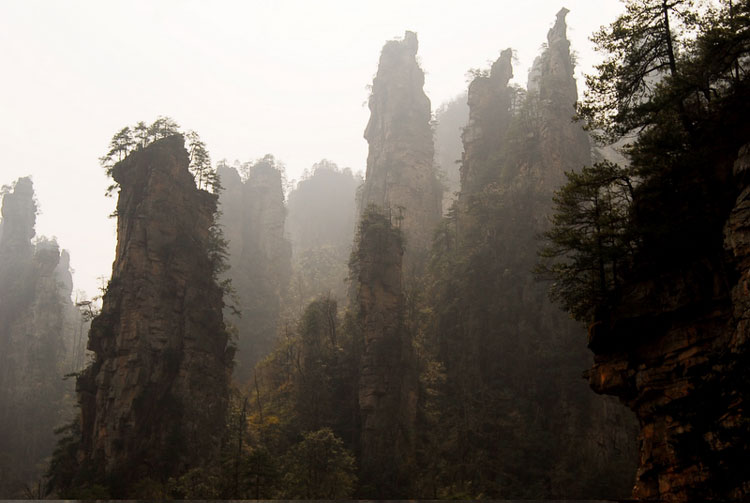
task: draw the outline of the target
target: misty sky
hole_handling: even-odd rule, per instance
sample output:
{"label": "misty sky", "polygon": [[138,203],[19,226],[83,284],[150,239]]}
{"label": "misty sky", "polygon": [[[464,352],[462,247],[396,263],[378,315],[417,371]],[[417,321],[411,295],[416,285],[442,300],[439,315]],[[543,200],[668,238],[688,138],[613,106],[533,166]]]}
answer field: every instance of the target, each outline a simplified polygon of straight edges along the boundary
{"label": "misty sky", "polygon": [[426,90],[434,108],[467,88],[466,72],[472,68],[486,68],[507,46],[517,50],[514,81],[525,86],[528,68],[537,54],[558,11],[564,4],[568,9],[569,38],[579,57],[579,93],[582,89],[581,71],[589,72],[596,56],[587,37],[601,25],[610,23],[622,9],[618,0],[419,1],[397,0],[362,1],[82,0],[0,0],[0,184],[9,184],[21,176],[32,175],[41,209],[36,234],[57,237],[62,247],[71,250],[75,287],[95,296],[101,275],[108,280],[114,255],[115,221],[106,217],[113,211],[115,200],[103,197],[108,181],[98,163],[115,131],[141,120],[150,123],[159,115],[172,116],[184,129],[196,129],[207,145],[214,160],[252,160],[270,152],[286,164],[288,179],[298,179],[303,170],[323,158],[364,173],[368,146],[362,136],[369,114],[365,103],[383,43],[410,30],[418,32],[420,61],[426,73]]}

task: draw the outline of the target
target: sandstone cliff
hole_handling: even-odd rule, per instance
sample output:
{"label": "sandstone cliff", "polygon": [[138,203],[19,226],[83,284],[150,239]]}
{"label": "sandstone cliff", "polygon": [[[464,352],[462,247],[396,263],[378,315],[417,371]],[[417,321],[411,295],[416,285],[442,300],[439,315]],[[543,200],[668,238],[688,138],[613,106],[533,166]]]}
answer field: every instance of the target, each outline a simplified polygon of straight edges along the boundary
{"label": "sandstone cliff", "polygon": [[579,169],[591,163],[591,142],[579,123],[574,122],[572,118],[575,111],[575,104],[578,98],[577,88],[567,33],[566,16],[569,9],[563,8],[557,13],[555,25],[547,34],[547,47],[536,64],[540,71],[538,80],[535,84],[538,88],[539,107],[541,115],[540,143],[544,146],[539,164],[547,167],[543,173],[531,173],[537,180],[543,190],[554,190],[565,181],[564,170]]}
{"label": "sandstone cliff", "polygon": [[223,429],[228,391],[228,375],[232,358],[222,317],[222,291],[215,279],[217,268],[215,237],[212,232],[218,197],[195,187],[182,135],[166,137],[136,151],[114,166],[112,174],[121,187],[117,206],[117,246],[112,276],[103,299],[102,312],[92,321],[88,345],[96,360],[78,377],[77,386],[81,415],[80,476],[108,486],[111,497],[135,495],[133,484],[149,478],[159,482],[215,461]]}
{"label": "sandstone cliff", "polygon": [[493,64],[488,76],[478,76],[471,82],[468,92],[469,120],[462,134],[463,152],[460,170],[461,190],[458,198],[465,206],[466,200],[497,179],[497,170],[488,167],[501,163],[497,148],[504,143],[512,116],[511,105],[513,90],[508,87],[509,80],[513,77],[511,62],[512,50],[507,48]]}
{"label": "sandstone cliff", "polygon": [[401,227],[404,232],[407,270],[411,268],[412,257],[418,262],[417,257],[429,248],[434,230],[441,216],[442,192],[434,170],[434,147],[430,123],[431,115],[430,102],[423,90],[424,74],[416,60],[418,45],[416,33],[406,31],[403,40],[388,41],[383,48],[369,101],[370,117],[364,136],[369,144],[366,177],[361,204],[362,210],[373,204],[387,211],[396,218],[403,220]]}
{"label": "sandstone cliff", "polygon": [[[724,222],[722,246],[720,237],[700,245],[704,252],[685,261],[677,258],[659,272],[636,278],[626,285],[612,310],[590,328],[589,345],[596,355],[595,363],[589,374],[589,382],[595,391],[617,396],[635,412],[640,422],[640,459],[634,496],[642,500],[678,502],[707,501],[745,501],[750,493],[749,471],[750,429],[744,409],[744,397],[750,390],[747,362],[749,325],[750,247],[750,145],[742,147],[734,164],[735,201]],[[719,161],[714,172],[719,177],[729,169]]]}
{"label": "sandstone cliff", "polygon": [[591,162],[589,141],[581,126],[572,122],[576,93],[565,23],[566,10],[562,10],[548,36],[548,46],[538,60],[536,87],[527,92],[507,86],[512,73],[510,49],[502,52],[488,74],[479,74],[469,86],[470,120],[463,133],[464,148],[458,209],[455,221],[457,243],[444,239],[446,257],[454,254],[453,279],[435,291],[435,310],[440,313],[437,331],[438,358],[445,364],[449,390],[465,408],[453,427],[465,451],[456,472],[458,490],[490,497],[544,498],[578,498],[623,497],[629,493],[635,469],[635,425],[631,414],[613,400],[591,395],[580,373],[590,364],[590,357],[582,347],[586,332],[547,299],[546,286],[536,281],[532,272],[540,244],[537,236],[547,228],[553,190],[563,181],[563,172],[578,169]]}
{"label": "sandstone cliff", "polygon": [[400,231],[392,226],[389,217],[371,207],[365,211],[359,230],[359,243],[353,255],[353,268],[358,326],[361,331],[361,354],[359,362],[358,402],[361,423],[360,450],[361,486],[366,497],[391,498],[409,494],[406,467],[412,462],[414,444],[414,424],[416,419],[417,383],[414,352],[404,324],[404,298],[402,290],[402,265],[403,247]]}
{"label": "sandstone cliff", "polygon": [[32,244],[31,239],[35,234],[36,207],[32,181],[22,177],[2,199],[3,234],[0,238],[0,497],[21,497],[24,485],[36,483],[43,476],[43,460],[51,454],[54,444],[53,430],[64,421],[64,399],[71,386],[62,380],[64,374],[70,371],[67,344],[73,335],[65,322],[73,309],[68,286],[60,281],[63,270],[68,276],[67,252],[61,252],[55,241],[41,238]]}
{"label": "sandstone cliff", "polygon": [[284,234],[286,215],[282,185],[281,173],[275,166],[271,157],[261,160],[252,165],[244,183],[236,169],[229,167],[220,167],[218,171],[224,190],[220,196],[221,223],[228,243],[228,260],[230,267],[228,274],[237,297],[237,307],[240,312],[239,317],[227,312],[228,318],[238,331],[235,377],[243,382],[251,377],[254,365],[271,351],[275,339],[280,311],[281,298],[286,290],[291,272],[291,247]]}

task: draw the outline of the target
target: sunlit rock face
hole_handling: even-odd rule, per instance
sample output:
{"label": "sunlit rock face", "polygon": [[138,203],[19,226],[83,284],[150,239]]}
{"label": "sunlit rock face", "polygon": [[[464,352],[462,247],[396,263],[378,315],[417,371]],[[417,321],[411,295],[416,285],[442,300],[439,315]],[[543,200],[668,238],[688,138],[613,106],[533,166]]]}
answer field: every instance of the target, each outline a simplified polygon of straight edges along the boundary
{"label": "sunlit rock face", "polygon": [[401,233],[391,225],[387,216],[373,211],[365,211],[360,227],[358,247],[353,255],[356,265],[353,271],[355,278],[357,316],[361,332],[362,354],[360,360],[358,399],[361,422],[360,445],[361,453],[360,458],[362,483],[367,497],[392,498],[408,494],[408,478],[406,467],[413,461],[414,435],[417,401],[417,377],[414,351],[404,326],[404,297],[402,291],[402,267],[403,249]]}
{"label": "sunlit rock face", "polygon": [[2,236],[0,240],[0,497],[9,498],[23,496],[23,485],[43,477],[43,460],[52,453],[55,439],[54,430],[64,420],[63,406],[67,385],[61,377],[70,370],[66,344],[71,335],[66,319],[74,310],[70,298],[70,285],[59,280],[70,276],[67,252],[61,252],[55,241],[42,238],[32,244],[36,215],[33,185],[29,178],[22,178],[2,197]]}
{"label": "sunlit rock face", "polygon": [[373,204],[389,212],[394,220],[400,220],[405,239],[405,266],[410,269],[413,262],[430,247],[433,231],[441,216],[442,188],[435,175],[430,101],[423,91],[424,74],[416,59],[418,45],[416,33],[406,31],[403,40],[389,40],[382,49],[377,73],[373,81],[369,105],[371,114],[364,136],[369,144],[366,177],[361,204],[363,210]]}
{"label": "sunlit rock face", "polygon": [[750,389],[750,376],[747,363],[750,352],[750,188],[747,175],[750,171],[750,145],[745,145],[733,165],[738,197],[723,227],[724,245],[673,272],[664,272],[629,284],[609,318],[601,320],[590,329],[589,345],[596,355],[595,363],[589,374],[590,385],[596,392],[616,395],[634,411],[640,420],[640,462],[634,494],[638,499],[677,502],[708,501],[746,501],[750,493],[749,473],[750,431],[744,400]]}
{"label": "sunlit rock face", "polygon": [[142,479],[163,480],[214,461],[220,444],[228,393],[228,374],[232,358],[222,317],[222,291],[214,279],[211,230],[217,205],[217,196],[197,188],[188,168],[189,161],[182,136],[176,135],[158,141],[131,154],[113,168],[113,176],[120,186],[117,213],[117,246],[112,276],[103,299],[102,312],[92,323],[88,346],[96,358],[76,381],[81,412],[82,441],[79,456],[82,469],[109,483],[114,497],[130,495],[133,483]]}
{"label": "sunlit rock face", "polygon": [[291,247],[284,234],[286,215],[281,172],[271,164],[261,160],[251,167],[246,180],[242,180],[236,169],[229,167],[219,168],[218,173],[224,189],[220,196],[221,224],[228,243],[228,262],[230,267],[225,276],[231,279],[236,298],[236,307],[240,312],[239,316],[227,312],[227,319],[238,331],[235,378],[244,382],[252,376],[254,365],[270,352],[275,341],[282,297],[288,285],[291,272]]}

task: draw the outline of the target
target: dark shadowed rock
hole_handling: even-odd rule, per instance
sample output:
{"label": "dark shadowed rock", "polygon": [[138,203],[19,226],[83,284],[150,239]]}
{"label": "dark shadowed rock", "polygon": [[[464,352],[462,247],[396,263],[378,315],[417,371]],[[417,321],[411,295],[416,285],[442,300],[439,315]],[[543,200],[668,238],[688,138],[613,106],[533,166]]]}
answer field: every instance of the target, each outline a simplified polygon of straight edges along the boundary
{"label": "dark shadowed rock", "polygon": [[[746,145],[739,152],[734,165],[736,200],[723,225],[723,244],[702,248],[705,252],[687,262],[675,259],[674,263],[647,277],[636,278],[627,284],[612,312],[600,318],[590,329],[589,345],[596,355],[594,365],[589,374],[589,383],[595,391],[617,396],[635,412],[640,422],[640,459],[634,495],[641,500],[678,502],[697,501],[746,501],[750,491],[749,474],[750,430],[744,399],[750,391],[747,357],[750,347],[750,188],[746,174],[750,161],[750,146]],[[731,168],[718,163],[713,173],[730,172]]]}
{"label": "dark shadowed rock", "polygon": [[197,189],[188,168],[189,161],[182,136],[176,135],[158,141],[131,154],[113,168],[113,177],[120,185],[117,213],[117,246],[111,281],[104,296],[101,314],[92,322],[88,346],[96,358],[76,381],[81,412],[82,441],[79,456],[82,469],[109,486],[112,497],[132,494],[132,483],[146,478],[161,481],[215,461],[223,430],[232,353],[227,348],[227,335],[222,318],[223,292],[215,280],[216,260],[211,258],[214,250],[212,231],[218,196]]}
{"label": "dark shadowed rock", "polygon": [[361,420],[360,449],[361,481],[367,497],[392,498],[408,493],[407,468],[412,462],[417,401],[417,383],[415,357],[404,323],[404,296],[402,292],[402,263],[403,249],[400,231],[391,225],[389,218],[370,207],[364,214],[360,225],[358,246],[353,255],[355,279],[357,318],[361,332],[362,353],[360,360],[358,399]]}

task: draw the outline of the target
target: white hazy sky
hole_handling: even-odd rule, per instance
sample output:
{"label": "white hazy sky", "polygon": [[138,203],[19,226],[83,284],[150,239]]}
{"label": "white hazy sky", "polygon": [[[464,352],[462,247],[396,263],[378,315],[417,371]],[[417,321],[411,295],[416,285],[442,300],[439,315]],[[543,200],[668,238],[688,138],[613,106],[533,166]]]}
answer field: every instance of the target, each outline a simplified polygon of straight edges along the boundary
{"label": "white hazy sky", "polygon": [[579,58],[579,92],[582,86],[581,72],[590,72],[596,57],[588,38],[593,31],[612,21],[623,8],[618,0],[524,0],[452,1],[382,0],[376,1],[292,0],[0,0],[0,184],[9,184],[19,177],[32,175],[41,210],[37,223],[37,235],[56,236],[61,246],[71,251],[75,287],[95,296],[100,277],[110,277],[115,243],[114,220],[106,218],[114,209],[114,200],[103,197],[108,182],[97,162],[115,131],[141,120],[151,123],[159,114],[173,117],[183,128],[199,131],[214,159],[251,160],[270,152],[286,164],[288,179],[298,179],[303,170],[324,157],[356,171],[365,169],[367,146],[362,134],[370,114],[365,104],[383,43],[410,30],[418,32],[420,61],[426,73],[425,89],[435,108],[465,89],[467,69],[487,67],[507,46],[516,49],[515,81],[525,86],[526,74],[561,6],[570,8],[568,35]]}

